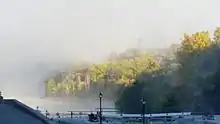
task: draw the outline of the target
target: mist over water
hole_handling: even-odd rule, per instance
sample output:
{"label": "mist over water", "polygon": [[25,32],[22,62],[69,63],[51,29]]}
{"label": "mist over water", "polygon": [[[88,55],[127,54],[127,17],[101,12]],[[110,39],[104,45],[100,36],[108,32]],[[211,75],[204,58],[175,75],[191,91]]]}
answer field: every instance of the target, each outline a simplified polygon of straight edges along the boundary
{"label": "mist over water", "polygon": [[[55,73],[60,70],[62,70],[66,68],[65,66],[60,66],[59,68],[59,64],[53,64],[57,66],[51,67],[52,66],[48,65],[47,64],[45,68],[41,68],[33,66],[34,68],[27,67],[25,68],[21,68],[21,71],[17,70],[18,72],[14,74],[10,72],[10,77],[8,76],[2,78],[2,82],[3,80],[8,83],[3,83],[3,85],[1,85],[1,89],[5,98],[13,98],[18,100],[26,104],[35,109],[37,105],[41,108],[39,109],[43,111],[47,110],[54,113],[57,112],[67,112],[71,110],[80,110],[89,111],[99,106],[99,100],[96,98],[85,99],[73,98],[60,99],[58,98],[42,98],[44,95],[44,85],[43,81],[49,76]],[[109,107],[114,107],[113,102],[111,101],[104,101],[104,106]]]}
{"label": "mist over water", "polygon": [[[144,0],[137,1],[131,0],[112,0],[103,2],[102,0],[49,0],[48,1],[42,0],[31,1],[29,0],[21,0],[17,1],[11,0],[0,1],[0,63],[0,89],[3,93],[4,97],[9,98],[16,98],[32,106],[41,106],[50,110],[59,111],[65,111],[69,109],[94,108],[98,103],[91,98],[91,101],[85,101],[78,99],[70,101],[66,101],[46,99],[40,99],[44,94],[44,88],[43,81],[48,77],[63,69],[70,67],[73,62],[84,60],[95,62],[102,60],[102,58],[112,51],[122,51],[127,48],[136,47],[138,38],[143,39],[141,46],[154,47],[160,47],[169,46],[173,41],[178,42],[182,34],[203,29],[211,29],[217,27],[220,21],[218,7],[219,1],[202,1],[196,0],[192,1],[172,0],[165,1],[159,0],[152,0],[148,1]],[[112,106],[112,102],[107,101],[106,105]]]}
{"label": "mist over water", "polygon": [[[19,101],[23,102],[33,108],[36,109],[37,106],[39,106],[39,109],[44,112],[47,110],[52,113],[59,112],[77,111],[94,111],[95,113],[95,108],[98,108],[99,106],[99,99],[97,98],[84,99],[74,98],[69,99],[53,98],[55,99],[47,98],[43,99],[38,97],[16,97],[20,100]],[[105,108],[114,108],[114,104],[113,101],[105,100],[104,99],[102,104],[104,109]]]}

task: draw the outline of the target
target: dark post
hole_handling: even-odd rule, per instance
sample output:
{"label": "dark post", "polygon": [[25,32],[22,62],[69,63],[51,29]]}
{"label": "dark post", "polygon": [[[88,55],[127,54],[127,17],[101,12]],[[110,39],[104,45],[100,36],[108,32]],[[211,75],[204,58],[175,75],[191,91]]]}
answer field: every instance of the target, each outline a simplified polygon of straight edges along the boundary
{"label": "dark post", "polygon": [[2,92],[0,90],[0,101],[2,101],[4,99],[2,95]]}
{"label": "dark post", "polygon": [[70,112],[71,115],[71,118],[73,118],[73,112],[71,110],[71,114]]}
{"label": "dark post", "polygon": [[36,108],[37,112],[39,110],[39,106],[37,106]]}
{"label": "dark post", "polygon": [[60,115],[58,111],[56,114],[56,115],[59,119],[60,117]]}
{"label": "dark post", "polygon": [[58,121],[60,124],[60,115],[58,111],[56,114],[56,116],[57,116],[59,120]]}
{"label": "dark post", "polygon": [[146,102],[143,97],[141,101],[142,103],[142,116],[143,124],[145,124],[145,108]]}
{"label": "dark post", "polygon": [[2,92],[0,90],[0,103],[3,103],[4,97],[3,99]]}
{"label": "dark post", "polygon": [[102,93],[100,92],[99,94],[100,106],[99,118],[100,124],[102,124]]}
{"label": "dark post", "polygon": [[46,109],[46,111],[45,113],[47,118],[49,115],[49,113]]}

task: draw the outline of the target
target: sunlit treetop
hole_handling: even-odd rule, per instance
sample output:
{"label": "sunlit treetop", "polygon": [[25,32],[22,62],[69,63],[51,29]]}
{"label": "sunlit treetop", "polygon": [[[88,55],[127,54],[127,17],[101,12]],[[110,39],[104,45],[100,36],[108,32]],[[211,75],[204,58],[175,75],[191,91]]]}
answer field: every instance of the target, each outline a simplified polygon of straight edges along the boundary
{"label": "sunlit treetop", "polygon": [[135,57],[127,59],[120,59],[112,61],[105,62],[101,64],[94,64],[90,67],[91,79],[94,82],[99,81],[97,80],[103,79],[116,82],[125,82],[129,83],[133,82],[137,75],[138,75],[143,72],[145,72],[154,71],[154,70],[159,68],[159,65],[153,56],[142,54],[144,55],[138,56],[140,57]]}
{"label": "sunlit treetop", "polygon": [[186,52],[191,52],[199,50],[201,50],[208,47],[212,42],[212,40],[210,36],[209,32],[205,31],[207,32],[204,31],[202,32],[198,32],[191,35],[185,34],[184,33],[184,37],[181,43],[181,45],[180,50]]}
{"label": "sunlit treetop", "polygon": [[220,43],[220,27],[217,27],[214,32],[214,41],[218,43]]}

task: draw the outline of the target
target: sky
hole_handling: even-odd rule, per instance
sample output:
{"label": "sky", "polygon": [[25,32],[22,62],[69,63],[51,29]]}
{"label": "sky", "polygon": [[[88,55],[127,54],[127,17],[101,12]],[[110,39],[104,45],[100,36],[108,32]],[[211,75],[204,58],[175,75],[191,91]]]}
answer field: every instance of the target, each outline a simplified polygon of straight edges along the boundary
{"label": "sky", "polygon": [[[183,33],[190,33],[203,30],[211,30],[220,25],[219,6],[220,2],[217,0],[0,0],[0,55],[1,59],[0,64],[0,82],[5,82],[0,84],[0,88],[4,86],[12,86],[16,83],[6,83],[9,82],[15,82],[19,80],[22,82],[28,82],[33,81],[38,82],[45,74],[50,72],[51,68],[58,69],[62,66],[56,63],[64,64],[80,60],[87,60],[94,61],[101,60],[104,56],[113,51],[122,51],[129,47],[138,47],[138,39],[141,39],[141,46],[147,48],[167,47],[173,43],[179,43]],[[8,75],[13,78],[9,80]],[[40,64],[46,64],[42,67]],[[21,86],[21,83],[16,84]]]}

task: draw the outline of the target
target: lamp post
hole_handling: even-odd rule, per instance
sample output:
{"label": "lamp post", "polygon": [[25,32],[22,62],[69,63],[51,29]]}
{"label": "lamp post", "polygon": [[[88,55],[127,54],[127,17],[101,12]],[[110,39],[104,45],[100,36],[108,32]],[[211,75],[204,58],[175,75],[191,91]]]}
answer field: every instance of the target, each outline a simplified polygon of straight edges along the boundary
{"label": "lamp post", "polygon": [[0,100],[3,100],[2,92],[0,90]]}
{"label": "lamp post", "polygon": [[2,92],[0,90],[0,103],[3,103],[4,97],[3,99]]}
{"label": "lamp post", "polygon": [[102,93],[100,91],[99,95],[100,105],[99,118],[99,120],[100,124],[102,124]]}
{"label": "lamp post", "polygon": [[46,111],[45,113],[47,118],[49,115],[49,113],[46,109]]}
{"label": "lamp post", "polygon": [[141,101],[142,103],[142,118],[143,124],[145,124],[145,108],[146,102],[143,97]]}

